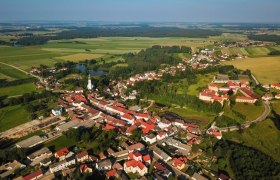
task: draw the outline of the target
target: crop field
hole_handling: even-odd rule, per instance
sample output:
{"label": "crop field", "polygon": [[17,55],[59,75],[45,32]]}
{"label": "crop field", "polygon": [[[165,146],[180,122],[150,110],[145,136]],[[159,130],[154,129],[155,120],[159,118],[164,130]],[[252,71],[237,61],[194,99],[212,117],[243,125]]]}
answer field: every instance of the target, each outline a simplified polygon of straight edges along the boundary
{"label": "crop field", "polygon": [[227,48],[223,48],[221,49],[222,53],[225,53],[233,55],[241,54],[241,55],[253,57],[260,56],[267,56],[268,54],[269,53],[274,50],[280,50],[280,46],[273,46],[269,47],[239,47]]}
{"label": "crop field", "polygon": [[104,54],[96,54],[82,53],[79,53],[75,54],[64,56],[59,57],[56,59],[60,59],[68,61],[75,61],[73,62],[78,61],[87,60],[99,58],[104,56]]}
{"label": "crop field", "polygon": [[21,95],[25,93],[29,93],[34,91],[38,91],[33,83],[26,83],[24,84],[18,85],[5,87],[1,88],[0,89],[0,94],[1,96],[5,96],[6,95],[10,97],[17,96]]}
{"label": "crop field", "polygon": [[256,76],[257,80],[261,83],[266,84],[276,83],[280,82],[280,75],[279,77],[280,69],[280,57],[278,56],[275,56],[271,57],[266,57],[246,58],[248,59],[229,61],[225,62],[225,64],[228,64],[233,65],[238,68],[243,70],[250,69],[252,73]]}
{"label": "crop field", "polygon": [[15,106],[11,106],[5,107],[0,109],[0,132],[1,132],[14,127],[21,124],[28,122],[29,118],[29,114],[28,113],[24,108],[25,107],[17,105]]}
{"label": "crop field", "polygon": [[280,136],[280,132],[277,128],[274,123],[271,119],[267,119],[267,120],[260,122],[253,126],[246,129],[241,133],[237,131],[230,132],[226,133],[223,133],[223,137],[226,139],[240,143],[244,143],[243,144],[251,147],[256,148],[269,155],[279,162],[280,162],[280,146],[279,142]]}
{"label": "crop field", "polygon": [[2,64],[0,64],[0,79],[7,79],[8,81],[11,80],[21,79],[28,78],[29,76],[22,72],[9,66]]}

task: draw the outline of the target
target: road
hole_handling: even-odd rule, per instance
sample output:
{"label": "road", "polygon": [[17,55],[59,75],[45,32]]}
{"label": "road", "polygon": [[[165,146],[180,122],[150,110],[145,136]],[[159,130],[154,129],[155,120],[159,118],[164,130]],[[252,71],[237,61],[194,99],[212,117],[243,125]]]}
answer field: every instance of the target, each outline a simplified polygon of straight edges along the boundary
{"label": "road", "polygon": [[269,101],[265,101],[264,104],[265,109],[263,113],[256,119],[252,121],[248,122],[246,122],[242,124],[239,126],[233,126],[220,128],[219,127],[220,131],[224,132],[231,131],[239,130],[241,126],[242,129],[250,127],[251,124],[260,122],[261,121],[265,120],[270,113],[271,111],[271,109]]}

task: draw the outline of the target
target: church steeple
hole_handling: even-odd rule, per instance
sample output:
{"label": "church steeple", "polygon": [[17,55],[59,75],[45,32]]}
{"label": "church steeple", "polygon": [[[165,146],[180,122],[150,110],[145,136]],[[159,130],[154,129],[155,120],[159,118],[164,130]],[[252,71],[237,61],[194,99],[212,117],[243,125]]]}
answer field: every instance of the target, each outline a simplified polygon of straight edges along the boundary
{"label": "church steeple", "polygon": [[88,80],[87,89],[90,90],[92,90],[93,86],[91,82],[91,78],[89,73]]}

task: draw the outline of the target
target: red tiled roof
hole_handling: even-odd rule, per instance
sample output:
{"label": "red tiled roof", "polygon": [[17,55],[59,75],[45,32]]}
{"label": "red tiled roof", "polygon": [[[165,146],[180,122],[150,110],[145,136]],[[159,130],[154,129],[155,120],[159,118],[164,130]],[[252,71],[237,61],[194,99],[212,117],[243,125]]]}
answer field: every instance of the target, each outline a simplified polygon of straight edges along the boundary
{"label": "red tiled roof", "polygon": [[106,173],[107,178],[108,177],[114,177],[117,173],[118,172],[114,169],[109,171]]}
{"label": "red tiled roof", "polygon": [[83,157],[88,155],[88,151],[86,149],[85,151],[81,151],[83,152],[77,154],[77,159],[79,159],[83,158]]}
{"label": "red tiled roof", "polygon": [[37,177],[42,175],[42,171],[40,169],[30,174],[23,177],[24,180],[30,180]]}
{"label": "red tiled roof", "polygon": [[133,120],[134,120],[134,117],[131,115],[127,113],[122,116],[122,117],[126,119]]}
{"label": "red tiled roof", "polygon": [[112,130],[116,128],[117,127],[107,124],[106,125],[104,128],[106,130]]}
{"label": "red tiled roof", "polygon": [[151,160],[151,158],[149,154],[143,156],[143,161],[146,162]]}
{"label": "red tiled roof", "polygon": [[70,152],[69,151],[65,146],[64,148],[63,148],[59,150],[55,153],[57,157],[60,157]]}
{"label": "red tiled roof", "polygon": [[128,160],[130,161],[125,162],[126,167],[139,167],[140,169],[144,169],[145,165],[141,162],[137,161],[133,159],[132,160]]}
{"label": "red tiled roof", "polygon": [[137,149],[141,149],[145,147],[142,143],[139,143],[132,145],[128,147],[128,150],[132,151],[133,150]]}
{"label": "red tiled roof", "polygon": [[172,162],[176,167],[180,167],[185,163],[183,162],[179,159],[178,158],[174,158],[172,161]]}
{"label": "red tiled roof", "polygon": [[246,88],[240,88],[240,90],[243,94],[247,94],[245,95],[252,97],[250,98],[258,99],[258,96],[254,94],[255,93],[250,90]]}

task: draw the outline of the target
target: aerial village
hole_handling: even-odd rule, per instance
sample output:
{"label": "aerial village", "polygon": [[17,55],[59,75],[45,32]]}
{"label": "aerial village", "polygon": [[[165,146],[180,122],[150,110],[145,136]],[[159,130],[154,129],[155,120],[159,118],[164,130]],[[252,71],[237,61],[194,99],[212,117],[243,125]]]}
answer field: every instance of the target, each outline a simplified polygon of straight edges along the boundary
{"label": "aerial village", "polygon": [[[78,88],[74,91],[63,93],[58,100],[59,106],[52,110],[52,116],[44,121],[39,123],[35,121],[24,125],[23,127],[10,130],[1,134],[1,137],[18,138],[34,131],[55,125],[55,128],[42,136],[36,135],[22,141],[17,142],[15,146],[29,153],[26,162],[20,162],[16,161],[8,163],[0,167],[2,172],[0,176],[4,178],[15,172],[19,169],[30,166],[37,170],[32,173],[15,179],[53,179],[57,173],[66,176],[78,168],[81,173],[90,173],[97,171],[108,178],[129,179],[131,174],[136,174],[136,177],[145,179],[145,175],[149,172],[154,179],[166,179],[181,176],[186,178],[199,179],[206,179],[201,171],[195,173],[191,175],[185,173],[186,169],[193,167],[188,163],[203,153],[199,152],[192,152],[192,145],[199,144],[202,140],[202,132],[196,124],[189,123],[182,119],[169,119],[155,115],[148,111],[140,107],[136,108],[129,108],[125,104],[118,101],[107,100],[103,97],[99,95],[98,91],[94,91],[89,76],[87,88],[87,96],[82,88]],[[96,154],[91,154],[90,149],[79,152],[70,151],[69,147],[64,147],[57,151],[53,152],[42,144],[55,139],[71,129],[86,128],[95,127],[102,128],[102,131],[118,131],[118,138],[122,137],[126,139],[117,149],[109,148]],[[146,73],[142,75],[137,75],[124,82],[128,85],[132,85],[136,81],[155,79],[160,78],[163,72],[167,72],[171,74],[175,74],[177,69],[183,71],[185,67],[182,63],[177,65],[179,66],[167,68],[157,73],[153,72]],[[136,129],[141,129],[141,137],[140,142],[130,138]],[[220,139],[222,135],[210,130],[209,134]],[[183,138],[179,135],[183,133],[186,135]],[[20,130],[24,128],[24,132]]]}
{"label": "aerial village", "polygon": [[[153,179],[168,179],[174,177],[183,177],[188,179],[201,180],[207,179],[203,173],[210,173],[214,178],[221,179],[230,179],[225,175],[214,172],[196,171],[191,175],[186,173],[186,169],[193,168],[193,163],[198,160],[202,153],[201,151],[195,152],[191,149],[195,145],[200,144],[204,137],[202,132],[196,124],[187,122],[182,118],[174,118],[170,119],[153,114],[144,108],[138,107],[129,107],[125,104],[125,100],[138,98],[136,89],[126,96],[124,92],[127,86],[133,86],[136,82],[148,80],[159,80],[165,72],[173,76],[179,71],[185,71],[186,64],[193,68],[205,68],[209,66],[214,66],[218,60],[213,55],[213,50],[205,49],[196,54],[184,64],[180,63],[176,66],[171,66],[158,70],[135,75],[126,80],[118,82],[111,82],[114,84],[113,89],[103,89],[113,97],[120,96],[123,101],[113,100],[109,100],[102,96],[98,91],[94,89],[89,76],[86,90],[82,88],[62,93],[58,99],[59,106],[51,111],[52,116],[43,121],[34,121],[8,131],[1,134],[1,137],[14,138],[19,138],[40,129],[44,129],[54,125],[56,127],[43,136],[36,135],[22,141],[17,142],[15,146],[29,153],[26,162],[13,161],[1,166],[0,177],[4,178],[14,173],[18,170],[30,166],[34,168],[34,172],[26,175],[17,177],[18,180],[22,179],[26,180],[41,179],[52,179],[58,174],[65,176],[70,174],[77,169],[83,174],[97,172],[109,179],[115,178],[120,179],[131,179],[131,174],[134,174],[137,179],[147,179],[144,175],[151,174]],[[79,151],[74,151],[66,146],[57,151],[52,151],[48,148],[43,146],[43,143],[53,140],[59,137],[64,133],[72,129],[87,128],[95,127],[102,128],[102,131],[118,131],[118,138],[124,138],[125,140],[118,148],[109,148],[96,154],[92,154],[90,149]],[[236,96],[235,103],[256,103],[260,98],[254,92],[250,86],[249,82],[250,78],[246,75],[240,75],[237,80],[231,80],[226,74],[217,74],[212,81],[208,84],[208,88],[204,89],[199,93],[198,98],[207,103],[212,103],[216,101],[222,104],[229,103],[230,94]],[[206,134],[218,139],[222,139],[222,132],[213,123],[210,128],[206,130]],[[141,139],[136,141],[130,137],[136,129],[141,129]],[[273,98],[280,99],[280,94],[274,96],[268,94],[262,97],[263,101],[268,101]],[[271,84],[266,87],[280,90],[280,84]],[[46,84],[50,83],[55,85],[57,82],[49,78],[43,81]],[[206,159],[203,163],[211,161]],[[201,62],[206,59],[207,63]],[[32,73],[37,71],[33,68]],[[184,137],[179,135],[185,133]],[[55,71],[53,68],[49,71]]]}

